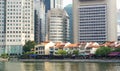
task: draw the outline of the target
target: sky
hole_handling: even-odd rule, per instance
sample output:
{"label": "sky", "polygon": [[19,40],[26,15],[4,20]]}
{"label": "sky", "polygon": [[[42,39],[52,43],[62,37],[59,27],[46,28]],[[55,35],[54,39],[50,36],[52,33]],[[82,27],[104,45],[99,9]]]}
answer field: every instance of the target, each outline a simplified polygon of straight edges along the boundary
{"label": "sky", "polygon": [[117,9],[120,9],[120,0],[117,0]]}
{"label": "sky", "polygon": [[64,7],[69,4],[72,4],[72,0],[63,0],[63,7]]}
{"label": "sky", "polygon": [[[69,4],[72,4],[72,0],[63,0],[63,7],[64,7]],[[117,0],[117,9],[120,9],[120,0]]]}

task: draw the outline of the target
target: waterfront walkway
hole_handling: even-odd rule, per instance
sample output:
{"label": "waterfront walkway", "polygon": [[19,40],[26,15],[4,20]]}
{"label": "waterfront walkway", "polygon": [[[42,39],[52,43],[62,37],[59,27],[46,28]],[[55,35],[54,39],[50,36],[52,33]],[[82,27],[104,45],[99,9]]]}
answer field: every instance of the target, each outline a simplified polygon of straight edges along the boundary
{"label": "waterfront walkway", "polygon": [[112,60],[108,59],[19,59],[18,61],[28,62],[26,61],[30,62],[28,61],[41,62],[119,62],[120,64],[120,60],[118,59],[110,59]]}
{"label": "waterfront walkway", "polygon": [[8,61],[8,59],[0,58],[0,62],[3,61]]}

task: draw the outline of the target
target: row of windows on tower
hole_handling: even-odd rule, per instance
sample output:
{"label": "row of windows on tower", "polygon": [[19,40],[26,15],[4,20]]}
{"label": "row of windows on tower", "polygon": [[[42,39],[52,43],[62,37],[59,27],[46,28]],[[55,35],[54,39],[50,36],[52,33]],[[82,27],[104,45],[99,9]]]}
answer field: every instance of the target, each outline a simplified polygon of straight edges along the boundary
{"label": "row of windows on tower", "polygon": [[[22,31],[24,32],[18,31],[7,31],[7,33],[12,33],[10,34],[15,33],[25,33],[29,34],[30,32],[29,30],[28,32]],[[0,35],[2,33],[6,33],[4,31],[0,31]]]}
{"label": "row of windows on tower", "polygon": [[[20,39],[7,39],[7,42],[21,42],[22,40]],[[1,40],[0,41],[1,42],[5,42],[5,40],[3,39]],[[27,40],[23,40],[23,41],[27,42],[25,41],[29,41]]]}
{"label": "row of windows on tower", "polygon": [[7,4],[21,4],[21,2],[16,2],[12,1],[14,2],[7,2]]}
{"label": "row of windows on tower", "polygon": [[51,41],[63,41],[63,38],[58,38],[60,39],[57,38],[53,39],[55,38],[50,38]]}
{"label": "row of windows on tower", "polygon": [[105,12],[105,9],[92,9],[90,10],[81,10],[79,11],[83,13],[86,12],[84,13],[89,12],[101,12],[101,11]]}
{"label": "row of windows on tower", "polygon": [[4,8],[4,6],[0,6],[0,8]]}
{"label": "row of windows on tower", "polygon": [[81,29],[86,30],[87,29],[92,31],[96,31],[97,29],[100,30],[104,29],[105,27],[106,26],[96,27],[98,26],[92,27],[88,27],[90,26],[86,27],[80,27],[80,30],[83,30]]}
{"label": "row of windows on tower", "polygon": [[104,21],[100,20],[102,21],[97,20],[99,21],[94,20],[96,21],[92,20],[94,21],[86,21],[80,22],[80,24],[83,23],[81,24],[90,23],[105,23],[107,21],[102,20]]}
{"label": "row of windows on tower", "polygon": [[[12,4],[10,5],[8,5],[7,8],[21,8],[21,4],[19,5],[18,5],[14,4],[16,5]],[[30,8],[30,3],[25,3],[29,5],[27,7],[27,5],[22,8]],[[4,6],[3,7],[4,9]]]}
{"label": "row of windows on tower", "polygon": [[16,27],[7,27],[7,30],[23,30],[21,29],[26,30],[30,30],[30,28],[24,28],[18,27],[20,28]]}
{"label": "row of windows on tower", "polygon": [[105,26],[104,22],[103,24],[99,23],[97,24],[90,23],[92,24],[80,24],[80,26]]}
{"label": "row of windows on tower", "polygon": [[105,9],[106,7],[106,5],[102,6],[96,7],[90,7],[78,8],[81,10],[91,10],[94,9],[92,10],[99,9]]}
{"label": "row of windows on tower", "polygon": [[86,39],[91,40],[99,40],[102,39],[100,40],[106,39],[106,35],[105,37],[96,37],[98,36],[94,37],[95,36],[91,37],[81,37],[83,38],[80,37],[81,40],[88,40]]}
{"label": "row of windows on tower", "polygon": [[102,31],[98,32],[94,32],[92,33],[86,32],[80,32],[80,36],[81,36],[85,35],[84,36],[94,35],[98,36],[107,34],[104,32],[100,32]]}
{"label": "row of windows on tower", "polygon": [[6,18],[11,18],[9,19],[14,18],[19,18],[20,20],[21,16],[9,16]]}
{"label": "row of windows on tower", "polygon": [[21,20],[7,20],[7,22],[21,22]]}
{"label": "row of windows on tower", "polygon": [[63,38],[65,36],[59,36],[61,35],[57,36],[50,36],[50,38]]}
{"label": "row of windows on tower", "polygon": [[101,31],[105,31],[105,28],[102,28],[94,29],[90,28],[92,29],[80,29],[80,32],[88,32],[92,33],[92,31],[97,32]]}
{"label": "row of windows on tower", "polygon": [[[13,24],[7,24],[7,26],[12,26],[14,28],[13,26],[21,26],[21,22],[20,24],[15,24],[11,23]],[[30,26],[30,24],[24,24],[24,26]],[[4,26],[4,24],[1,25]]]}
{"label": "row of windows on tower", "polygon": [[[4,15],[4,10],[3,13],[1,12],[0,15]],[[1,11],[1,10],[0,10]]]}
{"label": "row of windows on tower", "polygon": [[85,19],[81,18],[80,21],[89,20],[100,20],[98,21],[102,20],[105,20],[107,18],[87,18]]}
{"label": "row of windows on tower", "polygon": [[[7,35],[7,37],[13,38],[11,37],[16,38],[21,37],[21,35]],[[29,39],[30,35],[26,36],[22,36],[27,38],[28,37]]]}
{"label": "row of windows on tower", "polygon": [[4,19],[4,17],[0,17],[0,19]]}
{"label": "row of windows on tower", "polygon": [[28,33],[29,35],[30,31],[24,31],[26,32],[22,31],[24,32],[20,31],[8,31],[6,32],[11,34],[14,33],[20,33],[18,34],[23,33]]}
{"label": "row of windows on tower", "polygon": [[22,40],[20,39],[7,39],[7,42],[20,42]]}
{"label": "row of windows on tower", "polygon": [[0,25],[2,21],[3,23],[4,21],[5,20],[0,20]]}
{"label": "row of windows on tower", "polygon": [[[15,12],[20,11],[21,11],[21,9],[17,9],[13,8],[15,9],[8,9],[6,10],[10,12],[13,11],[17,11]],[[9,13],[8,12],[8,14],[9,14]]]}
{"label": "row of windows on tower", "polygon": [[[10,13],[10,12],[6,14],[8,15],[21,15],[21,13],[12,13],[14,12]],[[30,15],[30,13],[24,13],[24,15]]]}
{"label": "row of windows on tower", "polygon": [[15,30],[20,29],[21,29],[21,27],[17,28],[19,27],[7,27],[8,31],[10,29],[17,29]]}
{"label": "row of windows on tower", "polygon": [[30,23],[30,20],[22,20],[24,21],[20,20],[7,20],[7,22],[26,22]]}
{"label": "row of windows on tower", "polygon": [[94,14],[98,15],[105,14],[105,12],[98,12],[94,13],[80,13],[80,15],[96,15]]}
{"label": "row of windows on tower", "polygon": [[2,5],[3,4],[4,6],[4,2],[0,0],[0,5]]}
{"label": "row of windows on tower", "polygon": [[95,18],[100,17],[105,17],[104,13],[103,15],[82,15],[84,16],[80,15],[79,14],[80,18],[86,18],[84,19],[88,18],[93,17],[91,18],[97,17]]}
{"label": "row of windows on tower", "polygon": [[[21,5],[8,5],[7,8],[21,8]],[[22,7],[24,8],[30,8],[30,5],[26,6]],[[1,7],[4,8],[4,6]]]}
{"label": "row of windows on tower", "polygon": [[22,6],[20,5],[11,5],[13,4],[9,5],[8,4],[7,8],[15,8],[16,7],[17,8]]}
{"label": "row of windows on tower", "polygon": [[[22,16],[9,16],[6,18],[11,18],[9,19],[16,18],[17,20],[17,18],[21,19],[21,17]],[[22,17],[24,19],[30,19],[30,17],[28,16],[26,17]]]}

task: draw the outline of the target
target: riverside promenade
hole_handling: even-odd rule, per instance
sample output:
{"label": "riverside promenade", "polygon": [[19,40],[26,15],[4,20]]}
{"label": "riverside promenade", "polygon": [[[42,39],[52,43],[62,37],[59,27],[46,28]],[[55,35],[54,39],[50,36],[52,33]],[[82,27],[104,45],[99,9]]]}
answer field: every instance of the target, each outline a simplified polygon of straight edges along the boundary
{"label": "riverside promenade", "polygon": [[8,59],[0,58],[0,62],[3,61],[8,61]]}
{"label": "riverside promenade", "polygon": [[107,62],[114,63],[112,62],[116,63],[120,63],[120,59],[20,59],[17,61],[24,62],[30,62],[28,61],[33,62],[31,61],[38,62],[92,62],[90,63],[99,62],[105,62],[103,63]]}

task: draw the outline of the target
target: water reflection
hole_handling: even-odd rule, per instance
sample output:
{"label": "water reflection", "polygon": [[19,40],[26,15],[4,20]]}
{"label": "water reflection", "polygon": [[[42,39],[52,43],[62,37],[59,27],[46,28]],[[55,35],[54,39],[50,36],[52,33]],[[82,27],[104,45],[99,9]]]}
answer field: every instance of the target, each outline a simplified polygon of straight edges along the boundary
{"label": "water reflection", "polygon": [[0,62],[0,71],[119,71],[120,69],[120,63],[85,63],[83,62],[84,63],[76,62],[16,62],[18,63],[13,62],[9,62],[3,63],[5,62]]}

